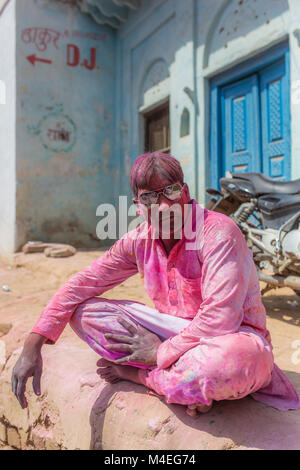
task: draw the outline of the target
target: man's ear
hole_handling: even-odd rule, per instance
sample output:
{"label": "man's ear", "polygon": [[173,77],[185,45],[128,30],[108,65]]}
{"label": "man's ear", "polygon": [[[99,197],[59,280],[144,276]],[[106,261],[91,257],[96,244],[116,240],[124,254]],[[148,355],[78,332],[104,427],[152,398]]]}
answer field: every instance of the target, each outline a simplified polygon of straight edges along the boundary
{"label": "man's ear", "polygon": [[186,196],[188,202],[190,202],[191,199],[188,186],[187,183],[183,183],[183,190]]}
{"label": "man's ear", "polygon": [[141,208],[141,204],[139,202],[137,198],[132,198],[132,202],[136,205],[138,206],[136,212],[138,216],[144,215],[143,214]]}

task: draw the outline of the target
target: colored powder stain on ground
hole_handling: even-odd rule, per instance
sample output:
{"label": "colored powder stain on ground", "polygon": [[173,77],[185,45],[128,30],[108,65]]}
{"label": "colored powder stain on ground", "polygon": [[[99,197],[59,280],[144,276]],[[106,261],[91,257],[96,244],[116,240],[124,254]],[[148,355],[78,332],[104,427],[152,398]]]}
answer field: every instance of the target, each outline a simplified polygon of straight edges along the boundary
{"label": "colored powder stain on ground", "polygon": [[214,422],[216,421],[212,420],[208,423],[211,424],[216,423]]}

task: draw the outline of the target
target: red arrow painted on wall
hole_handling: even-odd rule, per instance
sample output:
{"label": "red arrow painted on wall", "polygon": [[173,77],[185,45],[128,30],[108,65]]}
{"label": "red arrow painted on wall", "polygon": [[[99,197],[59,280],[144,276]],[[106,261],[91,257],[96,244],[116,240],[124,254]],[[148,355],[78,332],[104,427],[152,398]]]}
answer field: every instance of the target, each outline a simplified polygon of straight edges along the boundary
{"label": "red arrow painted on wall", "polygon": [[34,53],[33,55],[27,56],[26,59],[34,66],[35,66],[35,62],[41,62],[50,64],[53,62],[50,60],[44,59],[36,57],[36,56]]}

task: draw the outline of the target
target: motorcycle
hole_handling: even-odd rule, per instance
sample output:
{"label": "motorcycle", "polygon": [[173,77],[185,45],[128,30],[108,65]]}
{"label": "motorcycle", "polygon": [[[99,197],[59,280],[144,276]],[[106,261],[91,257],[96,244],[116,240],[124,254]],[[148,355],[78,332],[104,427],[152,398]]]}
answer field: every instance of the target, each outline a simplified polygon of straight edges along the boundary
{"label": "motorcycle", "polygon": [[228,215],[239,227],[245,236],[248,246],[252,251],[260,280],[267,284],[262,290],[262,295],[275,287],[290,287],[300,296],[300,179],[286,182],[275,180],[260,173],[236,173],[226,172],[225,177],[220,178],[221,192],[212,188],[207,188],[206,192],[211,197],[205,208]]}

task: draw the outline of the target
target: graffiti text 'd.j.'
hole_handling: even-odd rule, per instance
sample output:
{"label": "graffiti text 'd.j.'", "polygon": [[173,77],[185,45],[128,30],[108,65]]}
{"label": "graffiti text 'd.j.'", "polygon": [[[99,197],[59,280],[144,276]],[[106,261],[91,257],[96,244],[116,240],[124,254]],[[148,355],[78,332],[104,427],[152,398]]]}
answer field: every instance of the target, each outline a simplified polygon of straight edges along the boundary
{"label": "graffiti text 'd.j.'", "polygon": [[67,47],[67,65],[71,67],[83,66],[84,67],[89,70],[93,70],[97,68],[99,68],[96,64],[96,48],[92,47],[90,49],[90,55],[88,59],[85,58],[82,62],[80,62],[81,54],[80,55],[80,50],[78,46],[73,44],[68,44]]}

